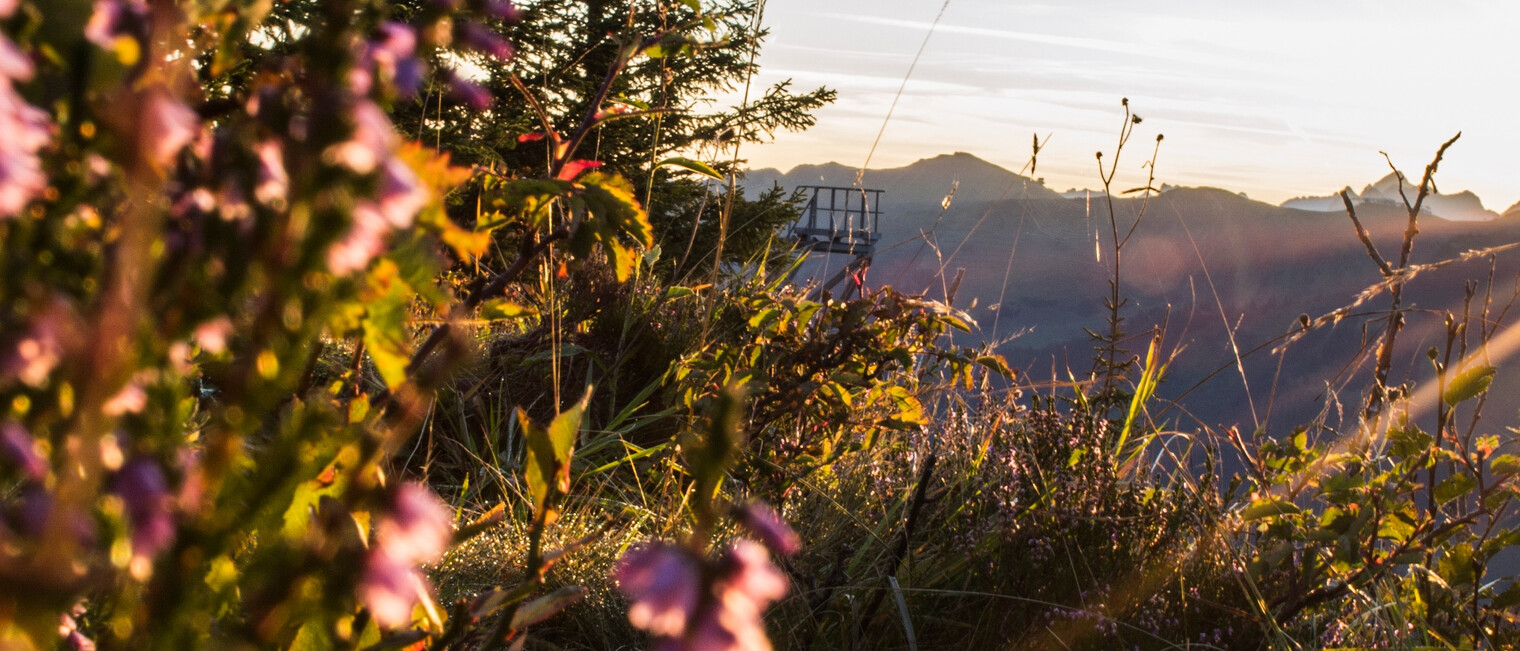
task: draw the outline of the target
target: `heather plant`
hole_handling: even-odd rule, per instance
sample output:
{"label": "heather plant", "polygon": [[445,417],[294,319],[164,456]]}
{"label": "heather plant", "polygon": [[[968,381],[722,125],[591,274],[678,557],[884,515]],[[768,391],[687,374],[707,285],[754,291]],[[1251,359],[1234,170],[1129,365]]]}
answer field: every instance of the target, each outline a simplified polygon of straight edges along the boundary
{"label": "heather plant", "polygon": [[[384,7],[329,1],[297,28],[269,9],[104,0],[98,2],[4,3],[4,165],[0,317],[3,321],[3,554],[0,558],[0,638],[13,647],[344,647],[522,640],[525,629],[575,600],[574,590],[531,598],[555,557],[546,550],[528,557],[527,581],[445,607],[437,603],[419,566],[438,561],[450,545],[490,527],[501,515],[491,513],[456,531],[457,514],[424,485],[398,475],[390,460],[421,421],[429,392],[462,355],[463,343],[449,323],[490,304],[531,262],[608,260],[624,277],[635,248],[649,245],[649,225],[627,182],[577,158],[573,141],[555,157],[548,179],[493,179],[492,214],[466,229],[446,218],[443,196],[472,173],[400,137],[384,107],[411,97],[427,72],[420,53],[443,46],[448,24],[470,31],[514,15],[506,2],[434,3],[396,23]],[[534,541],[549,525],[567,483],[573,416],[563,415],[529,435]],[[522,257],[459,298],[433,280],[448,261],[477,260],[498,230],[516,231]],[[480,92],[456,73],[446,73],[464,102]],[[330,350],[347,348],[355,363],[333,366]],[[385,388],[365,383],[361,353]],[[419,346],[411,336],[427,320],[435,324]]]}

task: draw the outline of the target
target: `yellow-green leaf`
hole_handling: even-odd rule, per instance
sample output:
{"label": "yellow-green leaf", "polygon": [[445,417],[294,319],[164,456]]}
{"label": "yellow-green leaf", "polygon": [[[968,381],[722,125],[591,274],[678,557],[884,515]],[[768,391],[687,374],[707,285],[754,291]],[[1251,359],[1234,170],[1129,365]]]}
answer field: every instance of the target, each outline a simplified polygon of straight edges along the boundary
{"label": "yellow-green leaf", "polygon": [[1443,398],[1447,405],[1454,406],[1459,403],[1470,399],[1487,390],[1496,371],[1495,366],[1479,365],[1465,369],[1452,378],[1446,389]]}
{"label": "yellow-green leaf", "polygon": [[480,317],[488,320],[514,320],[536,315],[536,311],[526,306],[504,299],[489,300],[480,307]]}
{"label": "yellow-green leaf", "polygon": [[1243,521],[1249,522],[1275,516],[1298,514],[1302,510],[1291,502],[1285,500],[1268,499],[1255,502],[1241,511],[1241,517]]}
{"label": "yellow-green leaf", "polygon": [[656,168],[665,167],[674,167],[682,169],[720,181],[726,181],[725,177],[721,175],[718,171],[706,163],[696,160],[683,157],[671,157],[660,161],[656,164]]}

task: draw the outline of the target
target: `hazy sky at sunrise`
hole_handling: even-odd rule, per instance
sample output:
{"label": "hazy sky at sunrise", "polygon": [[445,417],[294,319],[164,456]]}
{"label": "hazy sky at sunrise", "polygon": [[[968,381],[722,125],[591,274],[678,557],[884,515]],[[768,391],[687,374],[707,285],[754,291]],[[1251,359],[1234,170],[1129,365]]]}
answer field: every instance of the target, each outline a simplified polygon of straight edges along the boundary
{"label": "hazy sky at sunrise", "polygon": [[[1156,172],[1161,183],[1226,187],[1269,202],[1371,183],[1389,171],[1378,151],[1385,150],[1410,176],[1417,176],[1440,143],[1461,129],[1463,137],[1449,153],[1437,179],[1442,192],[1473,191],[1498,212],[1520,199],[1520,0],[1289,0],[1241,2],[1215,0],[1019,2],[1007,0],[951,0],[922,56],[870,165],[874,168],[897,167],[934,155],[964,150],[1015,171],[1028,160],[1032,133],[1052,136],[1037,171],[1053,189],[1098,186],[1093,152],[1113,149],[1122,114],[1122,96],[1143,119],[1121,164],[1121,183],[1143,184],[1141,167],[1158,132],[1165,135]],[[905,74],[943,3],[939,0],[768,0],[764,18],[772,33],[762,52],[757,88],[791,77],[801,89],[826,85],[839,91],[839,101],[818,113],[819,125],[804,134],[781,134],[773,145],[749,146],[742,154],[758,168],[833,161],[862,166]]]}

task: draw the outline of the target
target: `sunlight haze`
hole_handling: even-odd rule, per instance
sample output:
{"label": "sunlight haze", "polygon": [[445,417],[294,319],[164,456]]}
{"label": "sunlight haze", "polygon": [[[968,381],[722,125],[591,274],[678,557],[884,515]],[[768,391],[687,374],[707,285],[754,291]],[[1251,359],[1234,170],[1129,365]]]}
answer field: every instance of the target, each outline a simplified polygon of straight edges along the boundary
{"label": "sunlight haze", "polygon": [[[1326,2],[1228,3],[1193,0],[1145,4],[1088,0],[1065,3],[1014,3],[989,0],[951,0],[924,49],[869,167],[899,167],[938,154],[965,151],[1015,171],[1029,159],[1031,135],[1052,136],[1035,173],[1056,191],[1098,186],[1094,151],[1112,153],[1122,114],[1122,97],[1144,118],[1121,162],[1120,186],[1140,185],[1156,133],[1165,134],[1157,167],[1158,183],[1223,187],[1274,204],[1296,196],[1328,194],[1346,185],[1359,189],[1389,173],[1381,151],[1415,178],[1441,143],[1459,131],[1464,135],[1449,153],[1437,178],[1441,192],[1474,191],[1489,209],[1500,212],[1520,199],[1513,160],[1520,143],[1514,110],[1520,92],[1504,68],[1514,60],[1513,27],[1520,23],[1520,2]],[[817,127],[741,151],[755,169],[832,161],[863,166],[906,72],[942,6],[942,2],[835,0],[826,3],[774,0],[765,4],[764,21],[772,33],[763,50],[755,91],[790,77],[800,90],[824,85],[839,91],[839,101],[817,113]]]}

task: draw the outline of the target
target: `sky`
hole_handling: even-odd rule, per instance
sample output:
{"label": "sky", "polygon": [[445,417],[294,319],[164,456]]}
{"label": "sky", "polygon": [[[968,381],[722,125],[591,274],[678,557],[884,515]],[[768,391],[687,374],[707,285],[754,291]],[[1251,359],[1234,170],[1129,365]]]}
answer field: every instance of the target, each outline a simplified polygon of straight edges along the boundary
{"label": "sky", "polygon": [[[768,0],[763,19],[769,30],[753,91],[789,78],[799,90],[827,86],[839,92],[838,102],[817,112],[818,124],[807,132],[778,134],[772,143],[748,146],[740,153],[756,168],[830,162],[890,169],[940,154],[965,151],[1017,172],[1029,159],[1032,134],[1050,138],[1035,171],[1054,190],[1100,186],[1094,153],[1101,149],[1110,161],[1123,117],[1122,97],[1143,120],[1120,160],[1118,187],[1143,185],[1155,136],[1165,134],[1155,167],[1157,183],[1227,188],[1270,203],[1370,184],[1390,172],[1382,150],[1409,176],[1417,178],[1442,142],[1462,131],[1435,178],[1442,193],[1471,190],[1496,212],[1520,201],[1520,52],[1520,2],[1513,0],[1279,0],[1268,2],[1194,0],[1026,2],[992,0]],[[904,90],[889,122],[886,116],[900,87]],[[906,75],[921,45],[924,51],[910,77]]]}

